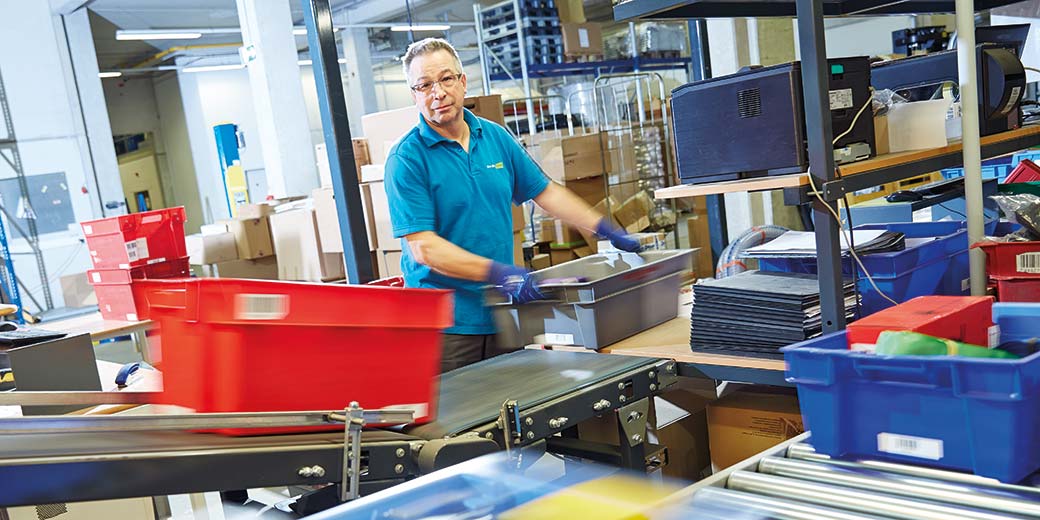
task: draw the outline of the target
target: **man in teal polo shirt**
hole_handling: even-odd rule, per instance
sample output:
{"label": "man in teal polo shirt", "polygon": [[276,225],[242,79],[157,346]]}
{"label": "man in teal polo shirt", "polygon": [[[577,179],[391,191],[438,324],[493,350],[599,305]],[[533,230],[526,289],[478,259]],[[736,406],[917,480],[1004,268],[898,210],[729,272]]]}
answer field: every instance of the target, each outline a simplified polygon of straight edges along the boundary
{"label": "man in teal polo shirt", "polygon": [[522,304],[543,298],[526,269],[513,265],[511,204],[534,200],[543,210],[573,226],[594,231],[624,251],[637,251],[639,246],[570,191],[548,179],[513,137],[503,128],[462,108],[467,82],[456,50],[444,39],[430,38],[411,44],[403,59],[407,80],[420,115],[417,125],[400,139],[389,152],[385,166],[385,183],[394,235],[403,240],[402,270],[408,287],[442,288],[455,290],[455,324],[445,335],[441,371],[448,371],[507,351],[495,346],[495,326],[480,292],[489,283]]}

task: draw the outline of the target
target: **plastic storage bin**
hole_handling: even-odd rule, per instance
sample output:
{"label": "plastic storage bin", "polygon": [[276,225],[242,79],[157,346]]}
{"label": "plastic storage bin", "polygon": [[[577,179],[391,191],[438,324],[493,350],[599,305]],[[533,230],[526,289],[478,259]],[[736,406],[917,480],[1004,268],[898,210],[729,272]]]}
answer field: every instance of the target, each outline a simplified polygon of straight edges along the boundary
{"label": "plastic storage bin", "polygon": [[982,242],[977,245],[986,253],[986,268],[988,276],[1007,278],[1040,278],[1040,240],[1030,242]]}
{"label": "plastic storage bin", "polygon": [[187,256],[184,228],[185,212],[183,207],[176,207],[126,215],[85,222],[81,224],[94,268],[99,269],[128,269],[179,258]]}
{"label": "plastic storage bin", "polygon": [[990,279],[996,283],[998,300],[1002,302],[1040,302],[1040,279],[1034,278],[994,278]]}
{"label": "plastic storage bin", "polygon": [[[334,410],[345,408],[353,400],[365,409],[408,408],[415,410],[415,423],[427,422],[435,416],[442,333],[453,321],[451,291],[229,279],[140,280],[132,285],[137,300],[147,304],[146,316],[159,321],[163,348],[164,402],[207,412]],[[232,435],[298,431],[302,428],[224,430]]]}
{"label": "plastic storage bin", "polygon": [[[1018,154],[1014,158],[1003,157],[986,160],[982,162],[981,169],[982,179],[996,178],[1001,183],[1012,171],[1021,159],[1014,160]],[[949,179],[964,177],[964,172],[963,168],[948,168],[940,171],[944,179]],[[1031,157],[1021,157],[1029,159]]]}
{"label": "plastic storage bin", "polygon": [[[806,429],[812,431],[812,444],[818,452],[837,457],[881,459],[967,471],[1013,484],[1040,468],[1040,353],[1014,361],[947,356],[879,356],[846,350],[846,332],[838,332],[782,349],[787,363],[787,381],[796,384]],[[1014,322],[1017,338],[1030,331],[1032,336],[1040,336],[1040,308],[1035,307],[1029,315],[1000,317],[998,323]]]}
{"label": "plastic storage bin", "polygon": [[187,256],[175,260],[161,262],[129,269],[100,269],[88,270],[87,275],[89,283],[93,286],[102,318],[110,320],[135,321],[141,319],[142,308],[137,305],[131,286],[134,280],[190,277],[190,268]]}

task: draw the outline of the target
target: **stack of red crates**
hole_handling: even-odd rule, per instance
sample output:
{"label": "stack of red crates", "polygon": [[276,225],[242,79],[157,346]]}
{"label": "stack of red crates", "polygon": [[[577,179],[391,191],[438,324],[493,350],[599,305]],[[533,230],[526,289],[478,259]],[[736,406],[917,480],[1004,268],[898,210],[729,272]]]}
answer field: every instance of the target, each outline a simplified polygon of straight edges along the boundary
{"label": "stack of red crates", "polygon": [[184,229],[185,211],[182,206],[83,222],[81,224],[94,268],[87,273],[89,282],[93,285],[103,319],[137,321],[142,314],[135,303],[132,286],[135,280],[148,279],[177,278],[190,276]]}
{"label": "stack of red crates", "polygon": [[986,253],[987,259],[986,266],[990,284],[996,287],[998,300],[1002,302],[1040,302],[1040,240],[1029,242],[983,242],[976,245]]}

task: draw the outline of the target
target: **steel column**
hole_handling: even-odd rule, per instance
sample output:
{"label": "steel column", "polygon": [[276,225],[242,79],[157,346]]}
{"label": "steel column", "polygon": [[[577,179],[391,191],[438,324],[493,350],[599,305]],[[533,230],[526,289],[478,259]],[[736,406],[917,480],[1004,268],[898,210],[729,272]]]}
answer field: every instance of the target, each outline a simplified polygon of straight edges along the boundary
{"label": "steel column", "polygon": [[318,101],[333,185],[348,281],[355,284],[365,283],[374,279],[372,260],[370,253],[347,113],[329,0],[302,0],[310,54],[318,97]]}
{"label": "steel column", "polygon": [[[805,118],[811,174],[818,187],[835,178],[829,99],[829,70],[827,62],[823,14],[823,0],[797,0],[797,22],[801,62]],[[817,248],[823,330],[827,332],[844,329],[845,321],[839,226],[824,203],[817,200],[813,207]],[[836,203],[825,203],[831,207],[836,212]]]}

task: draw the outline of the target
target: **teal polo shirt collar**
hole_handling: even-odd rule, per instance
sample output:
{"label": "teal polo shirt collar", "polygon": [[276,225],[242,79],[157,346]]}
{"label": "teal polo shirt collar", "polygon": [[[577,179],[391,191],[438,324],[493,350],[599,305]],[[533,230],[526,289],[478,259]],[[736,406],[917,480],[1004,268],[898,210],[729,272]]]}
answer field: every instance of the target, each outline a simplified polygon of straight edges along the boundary
{"label": "teal polo shirt collar", "polygon": [[[424,117],[420,113],[419,118],[419,134],[426,146],[431,148],[441,142],[454,142],[449,139],[436,132],[429,124]],[[471,130],[471,134],[479,138],[483,136],[483,125],[478,118],[467,109],[464,108],[464,120]]]}

